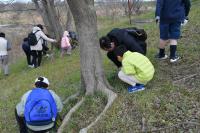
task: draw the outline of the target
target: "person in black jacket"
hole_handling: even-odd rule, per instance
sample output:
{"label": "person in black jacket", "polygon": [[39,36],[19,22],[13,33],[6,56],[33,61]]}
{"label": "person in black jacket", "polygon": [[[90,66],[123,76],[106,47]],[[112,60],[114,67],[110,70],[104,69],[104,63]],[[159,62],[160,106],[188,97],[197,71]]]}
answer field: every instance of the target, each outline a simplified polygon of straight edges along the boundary
{"label": "person in black jacket", "polygon": [[[107,56],[119,69],[122,65],[121,62],[118,61],[117,58],[114,53],[114,49],[118,46],[123,45],[130,51],[134,52],[138,52],[145,55],[146,53],[146,43],[138,40],[134,38],[134,37],[129,34],[128,33],[126,29],[122,29],[114,28],[106,35],[108,36],[104,36],[99,39],[100,45],[100,47],[104,50],[109,52],[107,52]],[[140,44],[142,43],[143,45]]]}
{"label": "person in black jacket", "polygon": [[22,45],[22,48],[27,58],[27,62],[28,66],[29,67],[33,68],[31,60],[31,54],[30,45],[28,43],[28,38],[24,38]]}

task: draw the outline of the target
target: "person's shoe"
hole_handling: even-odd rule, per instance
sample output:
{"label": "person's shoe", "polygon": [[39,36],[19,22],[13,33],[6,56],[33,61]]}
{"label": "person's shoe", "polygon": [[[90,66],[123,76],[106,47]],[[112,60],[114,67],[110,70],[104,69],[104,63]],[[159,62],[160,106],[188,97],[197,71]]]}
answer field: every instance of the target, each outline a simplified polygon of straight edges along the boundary
{"label": "person's shoe", "polygon": [[28,65],[29,68],[34,68],[34,65]]}
{"label": "person's shoe", "polygon": [[50,55],[48,54],[46,54],[45,57],[50,57]]}
{"label": "person's shoe", "polygon": [[132,93],[144,90],[144,88],[145,90],[144,85],[140,84],[141,85],[132,86],[128,87],[128,93]]}
{"label": "person's shoe", "polygon": [[156,57],[155,58],[160,60],[164,60],[168,58],[168,56],[166,55],[162,56],[158,54],[154,56]]}
{"label": "person's shoe", "polygon": [[179,56],[175,56],[175,57],[170,59],[170,62],[173,63],[177,62],[180,58]]}

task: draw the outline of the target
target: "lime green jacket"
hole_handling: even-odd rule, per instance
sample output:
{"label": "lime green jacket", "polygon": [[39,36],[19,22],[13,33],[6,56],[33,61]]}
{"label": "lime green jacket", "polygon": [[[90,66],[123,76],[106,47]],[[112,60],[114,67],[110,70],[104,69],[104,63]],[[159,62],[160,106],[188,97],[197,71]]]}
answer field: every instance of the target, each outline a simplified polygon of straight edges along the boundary
{"label": "lime green jacket", "polygon": [[122,70],[125,74],[129,75],[133,75],[137,80],[144,84],[145,84],[153,78],[154,72],[155,72],[154,67],[147,57],[141,54],[140,53],[127,51],[128,52],[124,53],[122,63]]}

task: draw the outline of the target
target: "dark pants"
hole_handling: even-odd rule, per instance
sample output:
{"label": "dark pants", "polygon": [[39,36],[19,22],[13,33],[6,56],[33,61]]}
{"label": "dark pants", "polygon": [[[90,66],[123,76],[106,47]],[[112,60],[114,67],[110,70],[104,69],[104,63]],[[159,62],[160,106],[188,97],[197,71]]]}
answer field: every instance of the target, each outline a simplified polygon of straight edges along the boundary
{"label": "dark pants", "polygon": [[34,64],[35,69],[36,68],[40,66],[42,59],[42,51],[40,51],[32,50],[31,53],[33,57],[32,64]]}
{"label": "dark pants", "polygon": [[31,52],[30,48],[26,48],[28,47],[24,45],[22,45],[22,48],[25,54],[26,54],[27,60],[28,65],[32,65],[31,58]]}
{"label": "dark pants", "polygon": [[122,66],[122,63],[118,61],[116,56],[113,51],[111,51],[107,53],[107,56],[118,68]]}
{"label": "dark pants", "polygon": [[22,117],[18,116],[17,111],[15,108],[15,115],[17,122],[17,123],[19,126],[20,133],[28,133],[25,121],[24,122],[24,117]]}
{"label": "dark pants", "polygon": [[46,44],[43,44],[42,47],[43,47],[42,52],[43,54],[41,55],[46,55],[48,50],[49,50],[49,49]]}
{"label": "dark pants", "polygon": [[[46,133],[48,131],[52,130],[52,128],[47,130],[39,131],[33,131],[27,128],[26,125],[24,117],[22,117],[18,116],[17,111],[15,108],[15,118],[16,116],[17,123],[19,126],[20,133],[28,133],[30,131],[32,133]],[[60,119],[61,121],[60,115],[58,114],[56,119],[56,124],[58,120]],[[58,128],[56,126],[58,125],[55,124],[53,128],[57,129],[55,128]]]}

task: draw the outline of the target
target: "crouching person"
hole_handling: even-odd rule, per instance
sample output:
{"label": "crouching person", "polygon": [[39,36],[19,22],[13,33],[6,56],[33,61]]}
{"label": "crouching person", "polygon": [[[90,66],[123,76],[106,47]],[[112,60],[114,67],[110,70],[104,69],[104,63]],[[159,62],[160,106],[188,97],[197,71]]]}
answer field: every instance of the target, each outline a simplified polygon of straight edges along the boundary
{"label": "crouching person", "polygon": [[154,72],[155,71],[153,66],[149,59],[143,55],[137,52],[132,52],[127,50],[126,47],[122,46],[120,46],[116,48],[114,52],[117,57],[118,61],[122,62],[122,68],[120,72],[118,74],[119,78],[126,83],[127,83],[132,86],[128,87],[128,92],[131,93],[143,90],[145,89],[145,85],[153,78]]}
{"label": "crouching person", "polygon": [[62,111],[63,106],[60,98],[56,94],[54,91],[48,89],[49,83],[48,79],[44,77],[38,77],[35,81],[35,88],[32,89],[25,93],[22,97],[20,103],[18,103],[16,107],[15,112],[16,119],[20,129],[20,133],[28,133],[29,130],[35,133],[45,133],[55,127],[58,116],[58,113]]}

